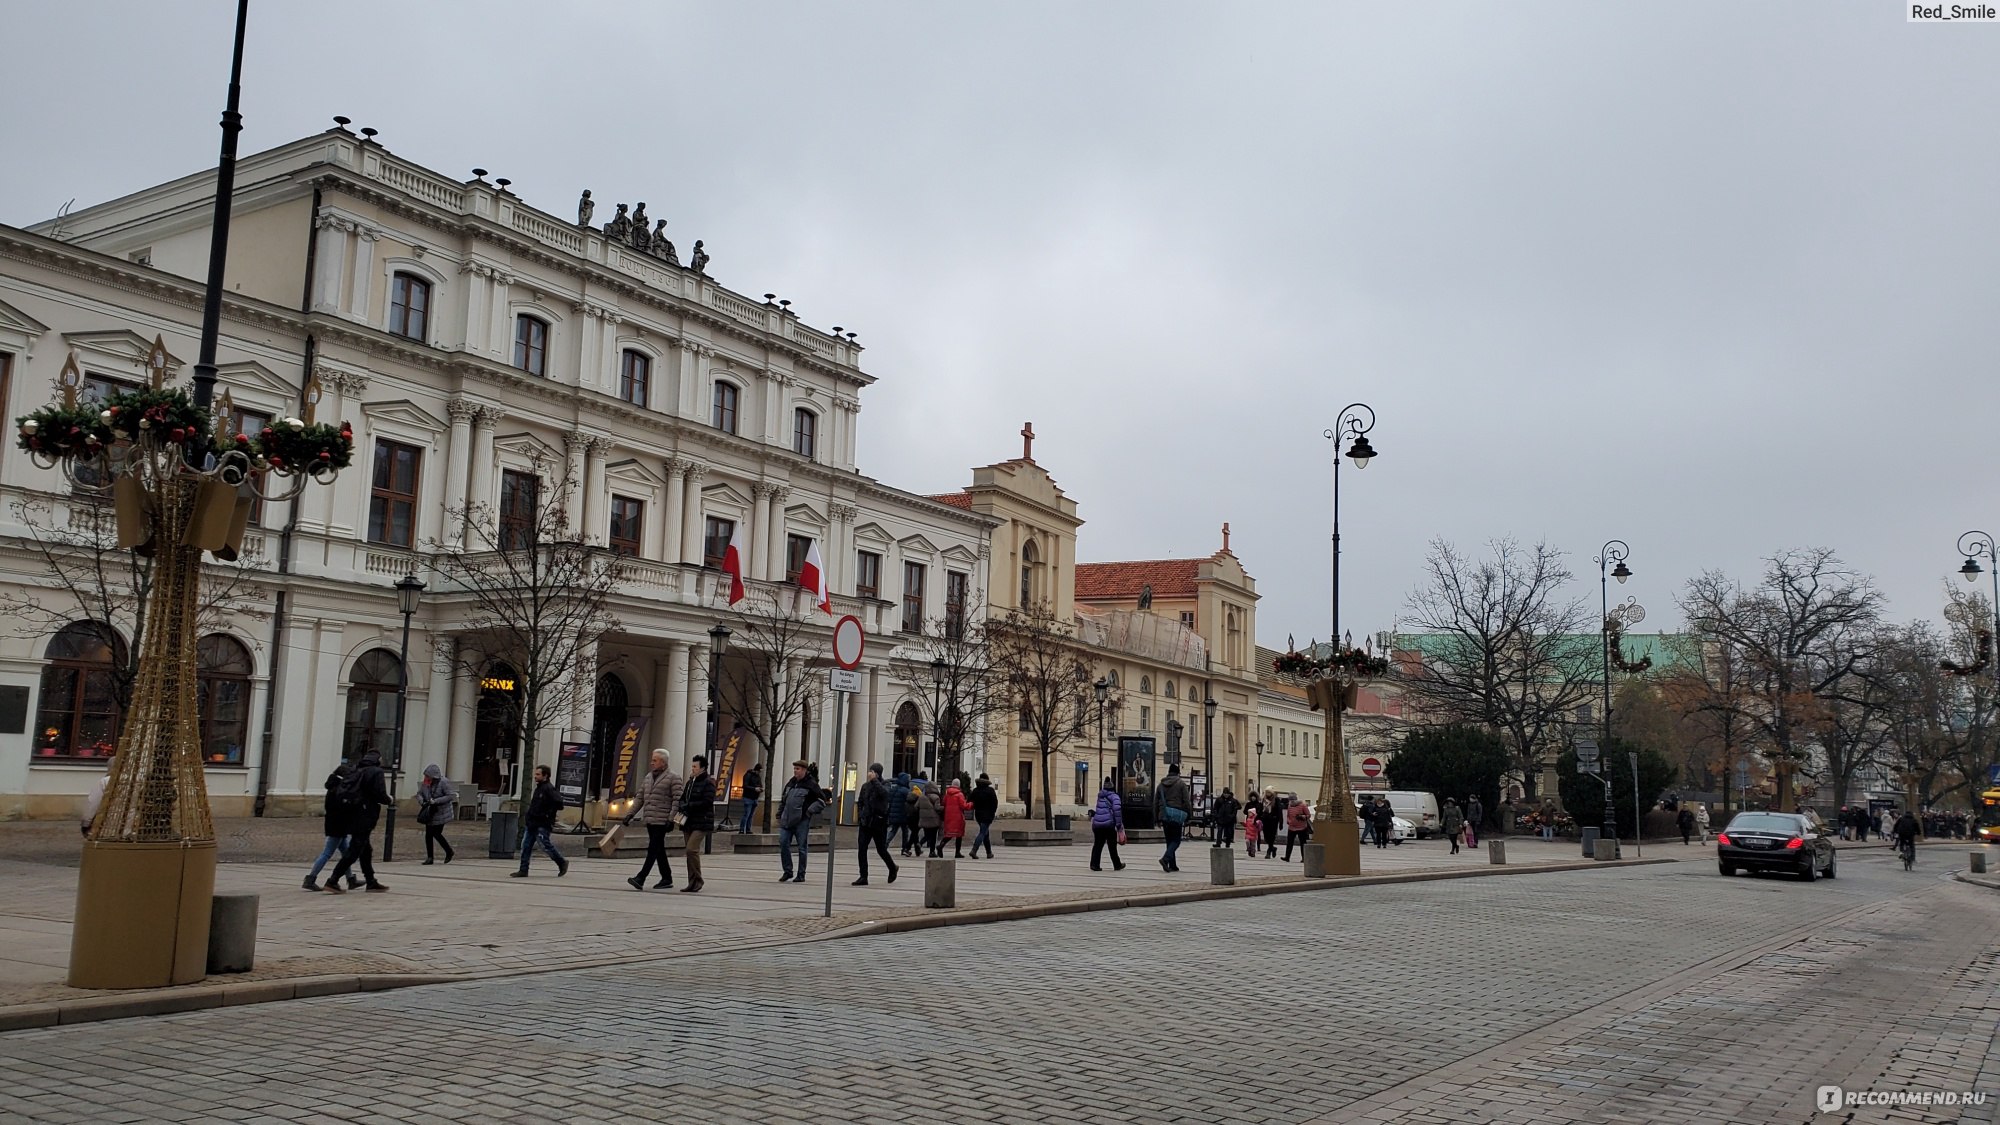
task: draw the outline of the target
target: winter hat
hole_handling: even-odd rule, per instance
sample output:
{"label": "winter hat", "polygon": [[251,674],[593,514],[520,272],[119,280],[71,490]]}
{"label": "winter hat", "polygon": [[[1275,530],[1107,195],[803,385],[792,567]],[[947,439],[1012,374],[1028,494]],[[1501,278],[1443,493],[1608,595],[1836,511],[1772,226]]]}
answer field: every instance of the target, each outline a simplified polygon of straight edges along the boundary
{"label": "winter hat", "polygon": [[883,775],[884,769],[882,763],[872,763],[868,768],[870,773],[874,775],[879,779]]}
{"label": "winter hat", "polygon": [[442,771],[439,765],[435,764],[427,764],[423,771],[423,776],[432,780],[436,780],[442,778]]}

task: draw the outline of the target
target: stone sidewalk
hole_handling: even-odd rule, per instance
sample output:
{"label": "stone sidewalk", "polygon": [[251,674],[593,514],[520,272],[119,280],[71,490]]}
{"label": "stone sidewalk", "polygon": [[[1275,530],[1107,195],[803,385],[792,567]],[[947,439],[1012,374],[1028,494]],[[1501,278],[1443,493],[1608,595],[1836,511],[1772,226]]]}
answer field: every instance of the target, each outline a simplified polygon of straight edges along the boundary
{"label": "stone sidewalk", "polygon": [[[873,861],[871,885],[857,888],[850,830],[836,859],[832,918],[822,917],[826,888],[822,853],[813,855],[807,884],[779,884],[777,856],[706,856],[704,892],[634,891],[624,882],[638,868],[639,858],[578,856],[562,879],[545,856],[538,856],[526,881],[507,877],[515,862],[484,859],[484,850],[461,845],[457,862],[426,867],[409,858],[377,869],[389,893],[306,893],[299,884],[309,863],[224,863],[218,868],[217,890],[261,895],[257,967],[252,973],[210,978],[209,986],[333,977],[376,977],[368,987],[393,986],[395,976],[421,981],[544,971],[758,947],[913,916],[946,913],[923,909],[923,863],[899,858],[903,875],[893,886]],[[957,913],[967,921],[991,917],[994,908],[1126,898],[1154,893],[1207,889],[1209,846],[1196,842],[1182,846],[1183,872],[1167,874],[1158,867],[1159,845],[1128,845],[1125,872],[1090,872],[1087,847],[998,848],[995,859],[957,861]],[[0,1013],[108,995],[64,986],[77,872],[51,863],[3,860],[0,875],[10,892],[0,910]],[[1451,855],[1443,842],[1362,849],[1363,876],[1493,873],[1485,848]],[[1301,865],[1237,853],[1237,885],[1301,883]],[[1519,868],[1578,862],[1571,847],[1510,839],[1509,866]],[[119,992],[119,999],[144,998],[149,992]],[[684,860],[674,858],[677,878],[685,879]]]}

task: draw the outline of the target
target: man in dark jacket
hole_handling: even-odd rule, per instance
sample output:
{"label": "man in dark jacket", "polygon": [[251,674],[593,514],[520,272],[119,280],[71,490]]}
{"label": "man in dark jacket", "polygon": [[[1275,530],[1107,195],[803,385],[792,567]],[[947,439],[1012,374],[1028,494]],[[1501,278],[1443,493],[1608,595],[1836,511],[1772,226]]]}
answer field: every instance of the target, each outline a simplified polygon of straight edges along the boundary
{"label": "man in dark jacket", "polygon": [[1225,786],[1218,797],[1211,803],[1209,817],[1214,847],[1233,848],[1234,833],[1238,817],[1242,810],[1241,802],[1234,796],[1230,787]]}
{"label": "man in dark jacket", "polygon": [[752,764],[742,780],[741,817],[738,834],[749,834],[751,826],[752,815],[763,792],[763,777],[760,764]]}
{"label": "man in dark jacket", "polygon": [[1183,830],[1192,814],[1192,789],[1181,775],[1178,763],[1169,764],[1167,777],[1161,782],[1156,791],[1155,807],[1156,821],[1164,831],[1165,847],[1160,863],[1164,871],[1175,872],[1179,870],[1176,855],[1182,839]]}
{"label": "man in dark jacket", "polygon": [[887,799],[886,825],[890,836],[900,836],[900,854],[906,857],[911,856],[918,839],[917,821],[912,804],[913,793],[908,772],[900,772],[892,784],[885,783]]}
{"label": "man in dark jacket", "polygon": [[997,792],[991,784],[989,776],[982,772],[971,792],[971,801],[978,830],[972,845],[972,858],[978,858],[981,846],[985,846],[987,858],[993,858],[993,851],[990,839],[991,826],[997,814],[998,800]]}
{"label": "man in dark jacket", "polygon": [[528,878],[530,861],[537,842],[557,865],[559,877],[566,875],[569,863],[552,844],[551,835],[563,802],[552,782],[548,766],[537,766],[534,771],[535,785],[524,818],[524,827],[520,850],[520,867],[509,877]]}
{"label": "man in dark jacket", "polygon": [[1390,845],[1395,817],[1392,805],[1384,798],[1378,797],[1370,813],[1372,824],[1375,847],[1385,849]]}
{"label": "man in dark jacket", "polygon": [[684,860],[688,869],[688,881],[680,893],[699,892],[703,886],[701,851],[714,827],[714,804],[717,790],[713,777],[708,773],[706,756],[696,755],[691,759],[689,776],[682,790],[681,807],[684,842]]}
{"label": "man in dark jacket", "polygon": [[[794,763],[792,778],[788,780],[781,794],[778,818],[780,837],[782,869],[781,881],[805,882],[811,822],[830,796],[810,774],[810,762],[801,760]],[[795,877],[792,859],[795,844],[798,858]]]}
{"label": "man in dark jacket", "polygon": [[361,871],[366,891],[380,892],[388,889],[376,879],[372,865],[372,847],[370,836],[377,823],[380,808],[391,803],[379,754],[371,749],[362,753],[353,777],[346,780],[330,799],[341,805],[342,810],[336,819],[347,830],[348,848],[330,876],[324,889],[330,893],[344,893],[339,883],[357,863]]}
{"label": "man in dark jacket", "polygon": [[852,883],[857,887],[868,884],[867,857],[869,846],[873,845],[888,871],[887,882],[894,883],[899,868],[890,857],[887,846],[892,795],[890,788],[882,779],[883,767],[877,762],[869,767],[869,778],[858,791],[856,807],[860,830],[858,852],[859,877]]}
{"label": "man in dark jacket", "polygon": [[[320,891],[318,876],[337,852],[344,856],[348,852],[349,818],[342,802],[341,791],[353,768],[343,760],[325,780],[324,817],[325,846],[302,884],[306,891]],[[359,879],[349,873],[347,889],[358,889],[363,885]]]}

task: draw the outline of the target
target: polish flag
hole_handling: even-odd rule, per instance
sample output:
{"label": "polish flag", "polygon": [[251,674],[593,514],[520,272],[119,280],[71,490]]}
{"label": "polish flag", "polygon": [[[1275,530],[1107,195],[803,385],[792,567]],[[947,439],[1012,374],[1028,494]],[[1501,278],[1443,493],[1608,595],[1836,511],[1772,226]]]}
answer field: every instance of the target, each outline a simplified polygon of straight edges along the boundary
{"label": "polish flag", "polygon": [[745,596],[744,573],[744,560],[747,553],[742,523],[739,521],[734,528],[724,554],[722,569],[730,577],[729,605],[733,606]]}
{"label": "polish flag", "polygon": [[831,614],[830,595],[825,569],[816,539],[809,541],[808,552],[799,572],[797,582],[804,588],[816,596],[816,603],[823,612]]}

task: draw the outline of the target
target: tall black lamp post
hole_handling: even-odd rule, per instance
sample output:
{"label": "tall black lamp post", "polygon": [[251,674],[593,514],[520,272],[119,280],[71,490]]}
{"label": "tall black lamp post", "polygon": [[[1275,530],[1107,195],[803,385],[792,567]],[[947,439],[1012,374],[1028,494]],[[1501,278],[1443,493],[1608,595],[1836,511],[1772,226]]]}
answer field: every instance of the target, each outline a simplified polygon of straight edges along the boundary
{"label": "tall black lamp post", "polygon": [[[726,625],[719,623],[709,631],[711,642],[708,682],[708,728],[705,748],[708,764],[706,771],[712,779],[716,777],[720,714],[719,705],[721,664],[726,654],[731,633]],[[711,854],[714,834],[711,830],[704,839],[703,854]]]}
{"label": "tall black lamp post", "polygon": [[425,584],[412,573],[395,583],[399,611],[403,617],[393,750],[389,765],[391,803],[388,808],[384,840],[383,859],[385,863],[393,861],[399,781],[404,755],[405,720],[407,699],[409,640],[412,617],[419,609]]}
{"label": "tall black lamp post", "polygon": [[[217,376],[217,348],[233,196],[238,137],[241,131],[240,85],[249,0],[238,0],[230,79],[221,123],[222,135],[212,221],[210,255],[199,350],[192,378],[194,404],[203,409],[210,405]],[[384,861],[390,859],[385,842]]]}
{"label": "tall black lamp post", "polygon": [[[1600,569],[1601,613],[1601,646],[1603,681],[1603,712],[1601,716],[1602,744],[1600,752],[1600,767],[1606,791],[1603,832],[1612,840],[1618,839],[1615,821],[1609,763],[1611,728],[1611,710],[1612,690],[1610,672],[1611,620],[1608,605],[1608,579],[1615,579],[1623,585],[1633,573],[1626,565],[1630,547],[1621,540],[1614,539],[1604,544],[1595,560]],[[1635,805],[1635,841],[1639,835],[1638,820],[1641,812]]]}
{"label": "tall black lamp post", "polygon": [[1352,459],[1357,469],[1363,469],[1376,454],[1366,437],[1375,423],[1375,414],[1369,406],[1356,402],[1342,409],[1335,428],[1324,431],[1324,437],[1335,442],[1332,481],[1332,585],[1331,598],[1332,630],[1329,643],[1336,651],[1340,644],[1340,580],[1339,483],[1339,473],[1341,457],[1340,442],[1351,442],[1344,456]]}
{"label": "tall black lamp post", "polygon": [[945,775],[947,747],[944,735],[945,729],[942,693],[948,667],[940,655],[934,658],[931,664],[933,687],[932,767],[936,770],[940,782]]}
{"label": "tall black lamp post", "polygon": [[1204,691],[1204,777],[1207,790],[1207,799],[1211,806],[1217,791],[1215,786],[1213,764],[1213,723],[1219,704]]}
{"label": "tall black lamp post", "polygon": [[1109,683],[1106,677],[1101,676],[1094,681],[1092,687],[1098,713],[1098,775],[1100,779],[1110,776],[1105,772],[1103,756],[1105,749],[1105,712],[1109,691]]}
{"label": "tall black lamp post", "polygon": [[[1994,622],[1993,643],[2000,646],[2000,556],[1996,556],[1996,542],[1991,534],[1977,530],[1967,532],[1958,539],[1958,552],[1966,557],[1958,573],[1969,583],[1975,582],[1983,570],[1977,559],[1982,556],[1994,565],[1991,573],[1994,589]],[[2000,659],[1994,659],[1996,681],[2000,679]]]}
{"label": "tall black lamp post", "polygon": [[1253,796],[1260,791],[1262,772],[1262,758],[1265,744],[1260,738],[1255,744],[1257,759],[1257,776],[1251,779],[1248,796]]}

